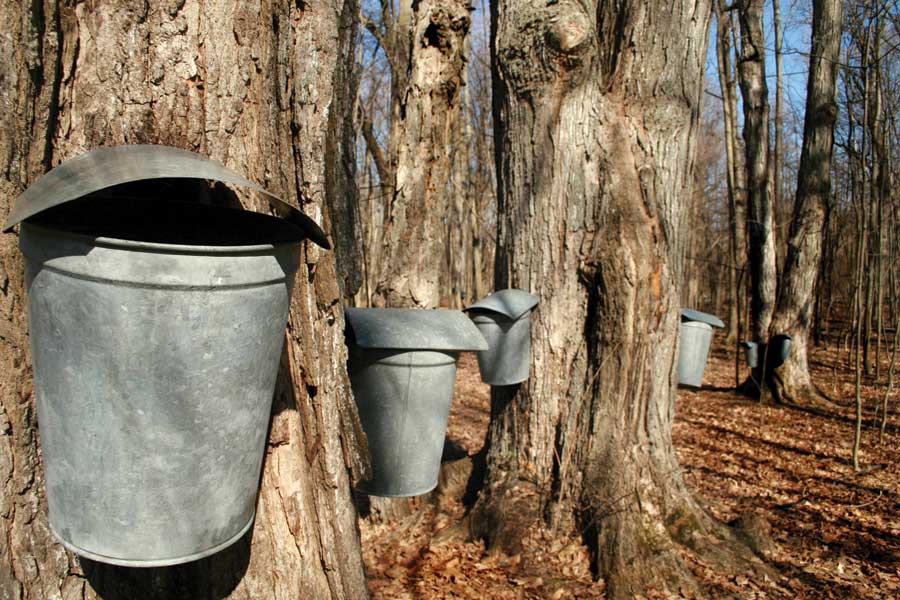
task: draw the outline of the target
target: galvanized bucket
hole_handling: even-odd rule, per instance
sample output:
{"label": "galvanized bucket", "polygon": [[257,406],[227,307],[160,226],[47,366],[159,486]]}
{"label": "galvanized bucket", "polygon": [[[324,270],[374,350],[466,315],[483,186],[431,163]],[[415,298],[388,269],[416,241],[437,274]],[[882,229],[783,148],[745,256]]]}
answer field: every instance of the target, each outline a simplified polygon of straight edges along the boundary
{"label": "galvanized bucket", "polygon": [[359,486],[362,491],[374,496],[403,497],[424,494],[436,487],[456,374],[456,364],[460,351],[484,350],[487,346],[479,332],[461,312],[448,310],[348,308],[346,312],[349,355],[348,370],[362,425],[367,437],[374,477]]}
{"label": "galvanized bucket", "polygon": [[750,368],[755,369],[760,367],[760,360],[762,356],[766,356],[766,369],[771,370],[781,366],[787,359],[790,353],[790,349],[792,340],[791,336],[787,334],[778,334],[771,337],[768,342],[762,344],[751,341],[746,341],[742,342],[745,352],[747,363]]}
{"label": "galvanized bucket", "polygon": [[757,368],[759,365],[759,345],[757,342],[749,341],[744,341],[741,345],[743,346],[748,367],[753,368]]}
{"label": "galvanized bucket", "polygon": [[792,340],[791,336],[787,334],[776,334],[769,339],[768,344],[768,348],[766,356],[767,360],[767,368],[772,369],[780,367],[789,357]]}
{"label": "galvanized bucket", "polygon": [[[165,566],[191,561],[214,553],[237,541],[252,524],[271,405],[301,239],[324,236],[319,229],[302,229],[282,219],[239,210],[156,200],[84,199],[73,202],[61,190],[75,190],[76,198],[121,181],[123,167],[141,173],[131,160],[143,157],[145,167],[185,156],[182,151],[160,147],[138,147],[131,156],[120,149],[70,161],[48,173],[20,197],[6,229],[21,221],[20,247],[25,257],[29,321],[39,428],[45,469],[50,529],[67,548],[93,560],[133,567]],[[194,177],[217,177],[224,167],[187,152]],[[179,177],[180,161],[165,173]],[[240,184],[243,178],[231,173],[228,180]]]}
{"label": "galvanized bucket", "polygon": [[482,382],[496,386],[513,385],[529,379],[531,348],[531,315],[538,302],[538,297],[521,290],[507,289],[499,291],[464,309],[470,317],[484,337],[488,345],[488,349],[477,354]]}
{"label": "galvanized bucket", "polygon": [[701,387],[714,327],[720,328],[725,326],[721,320],[713,315],[690,309],[681,309],[681,321],[678,364],[678,384],[688,386]]}

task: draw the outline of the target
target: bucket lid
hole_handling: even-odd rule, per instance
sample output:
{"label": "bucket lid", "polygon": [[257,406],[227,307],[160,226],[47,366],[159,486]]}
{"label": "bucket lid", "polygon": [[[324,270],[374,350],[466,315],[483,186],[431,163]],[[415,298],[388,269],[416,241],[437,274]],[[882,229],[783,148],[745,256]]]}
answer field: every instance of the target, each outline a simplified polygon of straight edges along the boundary
{"label": "bucket lid", "polygon": [[3,232],[7,232],[20,222],[43,211],[109,187],[130,182],[162,178],[182,178],[214,180],[250,188],[265,194],[277,215],[301,229],[309,240],[328,250],[330,245],[322,229],[310,217],[262,187],[250,181],[218,162],[190,151],[159,145],[126,145],[99,148],[65,161],[43,175],[19,196],[3,227]]}
{"label": "bucket lid", "polygon": [[515,289],[506,289],[494,293],[479,301],[463,309],[464,311],[475,310],[485,310],[499,313],[511,319],[516,320],[537,305],[539,301],[537,296],[521,290]]}
{"label": "bucket lid", "polygon": [[412,350],[477,351],[487,350],[488,346],[482,335],[472,322],[461,311],[441,309],[346,308],[345,314],[358,346],[365,348]]}
{"label": "bucket lid", "polygon": [[702,322],[714,327],[720,328],[724,328],[725,325],[723,321],[714,315],[687,308],[681,308],[681,316],[684,321],[695,321]]}

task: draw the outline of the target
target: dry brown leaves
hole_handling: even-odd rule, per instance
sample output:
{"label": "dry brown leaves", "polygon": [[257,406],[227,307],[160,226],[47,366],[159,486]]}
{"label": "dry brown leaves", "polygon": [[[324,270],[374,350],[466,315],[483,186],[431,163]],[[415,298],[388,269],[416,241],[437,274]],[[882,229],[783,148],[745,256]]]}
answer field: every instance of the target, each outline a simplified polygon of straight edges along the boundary
{"label": "dry brown leaves", "polygon": [[[864,430],[862,459],[869,470],[855,475],[850,461],[853,429],[853,378],[843,355],[821,351],[812,356],[813,371],[826,392],[841,403],[845,418],[824,417],[747,400],[734,394],[734,359],[721,350],[711,355],[702,391],[679,391],[674,437],[686,481],[715,516],[726,523],[748,513],[761,514],[770,524],[774,546],[765,558],[781,576],[777,580],[759,580],[740,574],[720,573],[684,555],[697,578],[707,587],[709,597],[774,598],[900,598],[900,438],[894,413],[885,443],[879,446],[877,430]],[[603,583],[592,581],[587,553],[581,542],[534,526],[527,534],[521,556],[509,557],[486,551],[482,542],[468,542],[459,527],[465,508],[452,499],[424,509],[399,523],[377,524],[361,521],[364,555],[371,594],[375,599],[562,599],[603,597]],[[462,357],[448,433],[450,444],[472,455],[482,447],[489,419],[489,388],[481,383],[473,355]],[[883,395],[887,368],[883,368],[881,382],[867,380],[864,395],[868,417]]]}
{"label": "dry brown leaves", "polygon": [[[826,417],[746,400],[726,388],[734,385],[734,358],[720,351],[711,356],[704,383],[712,390],[680,391],[673,434],[686,481],[719,519],[727,522],[747,513],[758,513],[770,522],[775,548],[766,558],[785,578],[782,582],[734,581],[743,597],[830,598],[900,598],[900,442],[895,414],[883,444],[878,444],[878,432],[870,427],[863,429],[862,450],[863,473],[855,474],[852,465],[854,376],[837,352],[816,351],[812,357],[813,379],[842,406],[842,415]],[[884,395],[887,368],[880,383],[868,378],[862,393],[868,418]],[[712,574],[705,583],[718,587],[723,577]]]}

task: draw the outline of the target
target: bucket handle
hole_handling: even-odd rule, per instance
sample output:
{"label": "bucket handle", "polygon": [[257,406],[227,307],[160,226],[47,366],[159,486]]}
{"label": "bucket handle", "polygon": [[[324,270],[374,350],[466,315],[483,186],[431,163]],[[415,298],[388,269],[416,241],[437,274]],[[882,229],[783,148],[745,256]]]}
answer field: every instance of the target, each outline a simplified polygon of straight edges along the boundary
{"label": "bucket handle", "polygon": [[1,231],[7,232],[24,220],[48,209],[112,186],[137,181],[164,178],[181,178],[215,180],[252,189],[265,194],[276,215],[300,228],[308,239],[323,248],[330,249],[330,244],[324,232],[314,220],[276,195],[257,184],[252,182],[218,162],[190,151],[159,145],[126,145],[99,148],[68,160],[44,174],[19,196]]}

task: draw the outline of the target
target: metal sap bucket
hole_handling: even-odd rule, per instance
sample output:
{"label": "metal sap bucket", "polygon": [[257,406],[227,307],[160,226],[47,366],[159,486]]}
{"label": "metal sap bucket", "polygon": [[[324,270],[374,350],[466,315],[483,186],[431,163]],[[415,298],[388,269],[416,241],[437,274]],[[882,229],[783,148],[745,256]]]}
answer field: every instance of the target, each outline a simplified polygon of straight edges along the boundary
{"label": "metal sap bucket", "polygon": [[360,485],[360,490],[373,496],[403,497],[427,493],[437,485],[448,417],[456,375],[456,363],[460,352],[483,350],[487,345],[479,332],[463,313],[451,310],[347,308],[346,313],[349,354],[348,370],[362,425],[367,437],[374,477]]}
{"label": "metal sap bucket", "polygon": [[478,353],[478,361],[482,382],[492,385],[500,386],[517,384],[528,379],[530,368],[531,346],[531,314],[538,303],[538,297],[521,290],[507,289],[499,291],[464,309],[470,317],[484,337],[488,345],[488,349]]}
{"label": "metal sap bucket", "polygon": [[771,337],[767,343],[759,343],[751,341],[742,341],[748,366],[752,369],[758,369],[761,365],[761,357],[766,356],[766,370],[770,371],[781,366],[787,359],[790,353],[790,349],[792,340],[791,336],[787,334],[778,334]]}
{"label": "metal sap bucket", "polygon": [[716,316],[691,309],[681,309],[681,320],[678,365],[678,384],[696,387],[701,387],[714,327],[720,328],[724,327],[724,323]]}
{"label": "metal sap bucket", "polygon": [[747,364],[751,369],[759,367],[759,345],[757,342],[749,341],[745,341],[741,344],[745,351],[745,356]]}
{"label": "metal sap bucket", "polygon": [[45,470],[50,529],[65,547],[96,561],[135,567],[164,566],[191,561],[215,553],[239,539],[252,524],[272,400],[300,243],[306,237],[324,240],[324,234],[306,216],[293,218],[303,229],[276,217],[227,208],[165,202],[161,199],[81,198],[109,185],[162,176],[223,179],[236,183],[250,183],[220,165],[195,154],[165,147],[141,146],[98,150],[62,164],[37,181],[19,198],[5,230],[21,222],[20,246],[24,256],[38,421]]}

